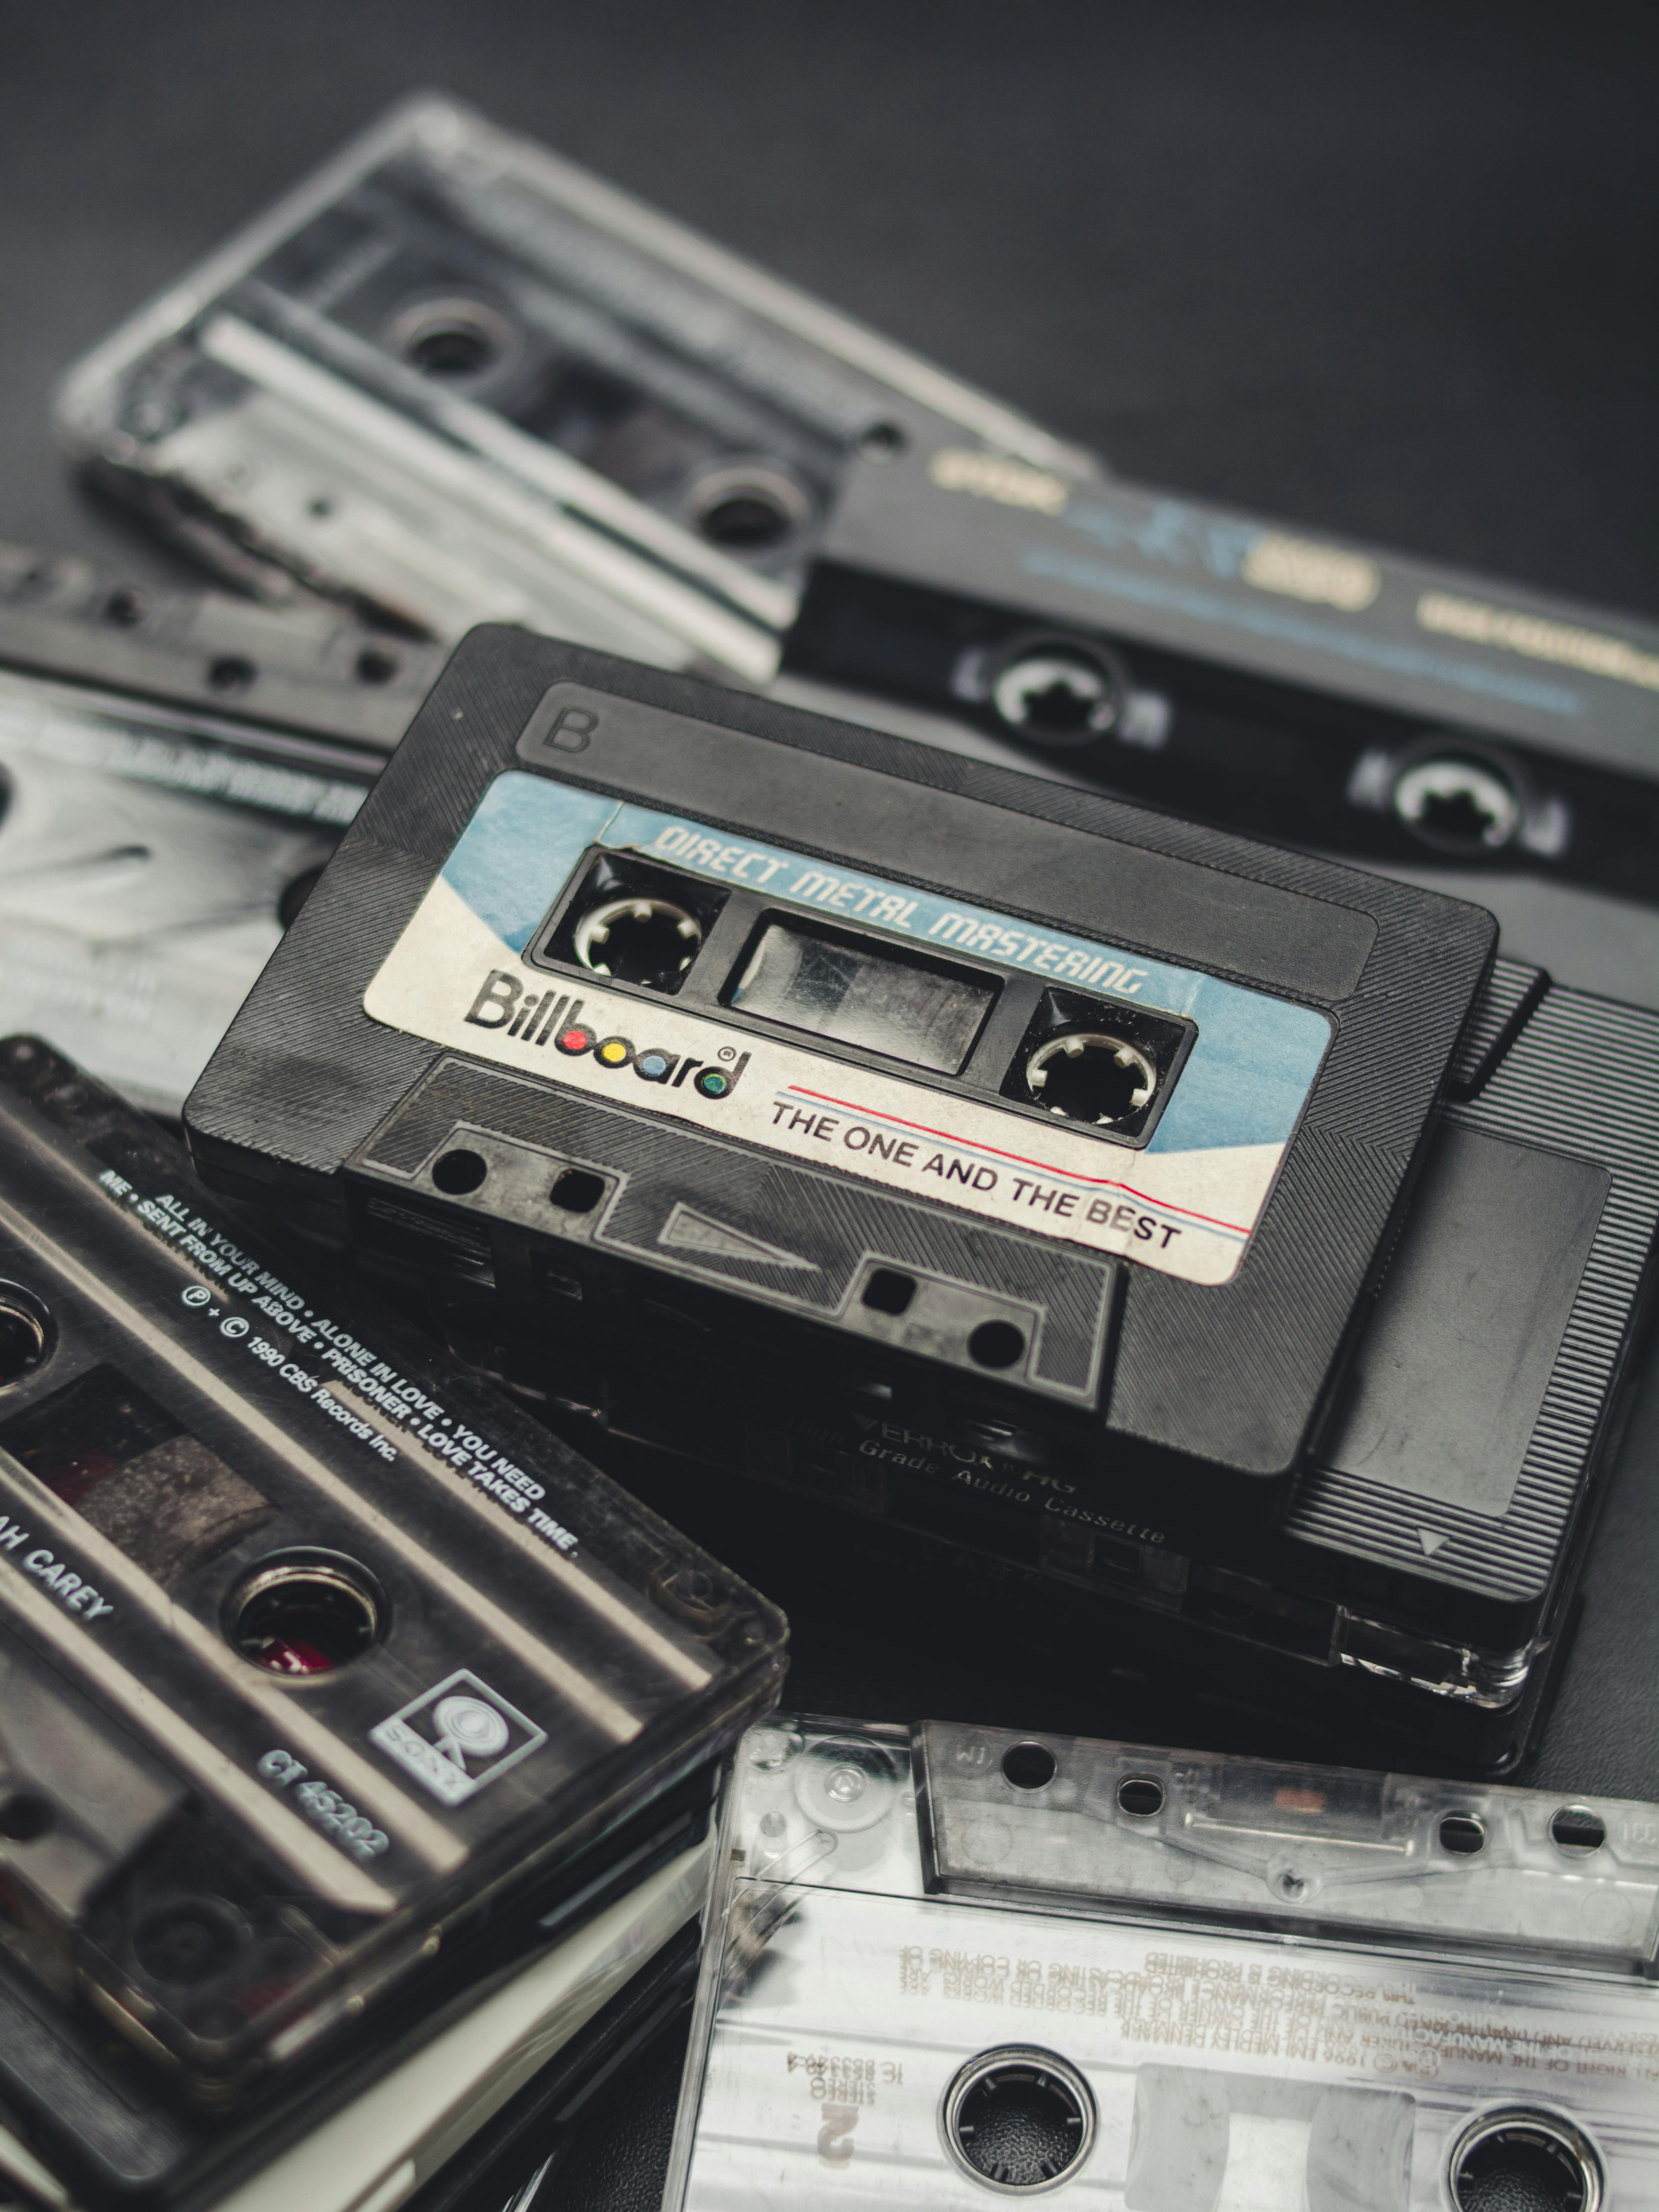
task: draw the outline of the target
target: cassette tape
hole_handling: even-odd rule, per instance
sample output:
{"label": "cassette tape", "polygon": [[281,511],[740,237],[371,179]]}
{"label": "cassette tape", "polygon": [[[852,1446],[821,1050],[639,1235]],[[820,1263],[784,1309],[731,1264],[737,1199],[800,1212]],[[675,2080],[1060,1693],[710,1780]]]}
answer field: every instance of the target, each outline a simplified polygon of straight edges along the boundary
{"label": "cassette tape", "polygon": [[[304,1204],[375,1268],[420,1281],[459,1349],[535,1395],[668,1451],[832,1502],[1314,1666],[1372,1671],[1493,1710],[1513,1704],[1555,1631],[1638,1338],[1659,1203],[1659,1018],[1550,986],[1540,972],[1500,958],[1449,1062],[1414,1194],[1369,1217],[1382,1242],[1330,1304],[1331,1225],[1372,1179],[1354,1164],[1404,1061],[1390,1042],[1385,1077],[1321,1069],[1243,1255],[1176,1272],[1184,1240],[1218,1230],[1153,1206],[1159,1172],[1181,1173],[1180,1093],[1202,1069],[1210,1006],[1145,951],[1148,932],[1200,924],[1195,910],[1108,909],[1133,847],[1184,896],[1192,854],[1314,891],[1304,862],[1213,846],[1154,817],[729,696],[665,691],[670,679],[584,661],[519,634],[470,642],[410,737],[307,929],[277,959],[190,1105],[190,1135],[207,1175],[267,1203]],[[1129,1138],[1054,1111],[1068,1059],[1121,1073],[1091,1036],[1149,1049],[1155,991],[1198,1031]],[[956,1085],[937,1067],[949,1025],[984,985],[1008,989]],[[1116,1191],[1073,1202],[1030,1165],[1049,1128]],[[1021,922],[982,956],[991,885],[1042,884],[1042,928]],[[1055,1359],[1080,1306],[1101,1352],[1071,1398]],[[1331,1325],[1292,1395],[1293,1299],[1311,1300]],[[1113,959],[1127,969],[1121,988],[1073,993],[1064,963]],[[1382,879],[1330,875],[1317,898],[1394,899]],[[1440,961],[1470,915],[1419,908]],[[1302,1144],[1318,1158],[1305,1213],[1284,1182]],[[1335,1015],[1363,1054],[1377,1034],[1357,999]],[[675,1026],[699,1006],[728,1026],[707,1045]],[[921,967],[862,967],[921,940]],[[1562,1114],[1562,1070],[1595,1069]],[[1081,1266],[1092,1289],[1072,1303],[1059,1286]],[[862,1087],[903,1071],[906,1097]],[[1264,1465],[1265,1404],[1282,1455]],[[983,1127],[944,1115],[971,1096]]]}
{"label": "cassette tape", "polygon": [[369,634],[331,607],[273,612],[214,593],[147,593],[76,562],[0,546],[0,1032],[37,1029],[145,1108],[173,1115],[437,672],[434,648]]}
{"label": "cassette tape", "polygon": [[25,1037],[0,1046],[0,2099],[33,2148],[92,2197],[172,2200],[319,2124],[360,2064],[377,2063],[697,1842],[716,1765],[739,1729],[772,1701],[781,1669],[782,1621],[765,1602],[521,1414],[401,1329],[261,1255],[192,1178],[181,1151],[43,1044]]}
{"label": "cassette tape", "polygon": [[[959,1418],[896,1376],[878,1402],[859,1376],[809,1395],[750,1376],[744,1350],[656,1329],[650,1360],[595,1362],[605,1386],[568,1432],[593,1426],[725,1468],[751,1486],[791,1491],[808,1511],[829,1504],[886,1524],[883,1549],[915,1586],[953,1564],[963,1591],[1123,1633],[1102,1611],[1133,1607],[1135,1638],[1168,1663],[1207,1663],[1231,1690],[1243,1688],[1245,1646],[1255,1654],[1255,1694],[1273,1711],[1316,1694],[1297,1674],[1356,1671],[1405,1688],[1368,1701],[1419,1735],[1443,1732],[1457,1762],[1508,1766],[1520,1755],[1599,1504],[1599,1481],[1620,1440],[1652,1298],[1651,1245],[1659,1225],[1659,1015],[1552,985],[1540,972],[1500,956],[1453,1066],[1416,1192],[1280,1522],[1264,1529],[1180,1528],[1165,1502],[1115,1507],[1079,1480],[1076,1462],[1033,1455],[1029,1443],[973,1412]],[[503,1339],[477,1352],[478,1322],[452,1298],[455,1323],[489,1366],[532,1382],[537,1364]],[[1577,1058],[1596,1071],[1570,1121],[1552,1113],[1560,1070]],[[789,1602],[791,1543],[760,1580]],[[939,1541],[949,1553],[896,1542],[900,1528]],[[1435,1714],[1425,1696],[1465,1707],[1461,1717]],[[665,1495],[680,1494],[684,1475],[666,1472]]]}
{"label": "cassette tape", "polygon": [[1492,945],[1490,916],[1435,895],[1235,840],[507,629],[481,629],[459,648],[325,878],[186,1104],[188,1136],[203,1171],[228,1190],[314,1213],[355,1247],[475,1285],[549,1361],[652,1360],[658,1334],[719,1359],[731,1349],[758,1391],[814,1401],[831,1381],[879,1407],[901,1389],[1000,1428],[1115,1508],[1134,1495],[1204,1526],[1279,1511],[1395,1218]]}
{"label": "cassette tape", "polygon": [[1659,2181],[1659,1809],[1643,1804],[930,1723],[912,1730],[801,1719],[757,1729],[740,1753],[728,1803],[665,2203],[672,2212],[777,2204],[971,2207],[1033,2195],[1143,2212],[1471,2212],[1501,2203],[1575,2212],[1650,2202]]}
{"label": "cassette tape", "polygon": [[296,577],[447,637],[483,619],[508,619],[663,665],[694,665],[905,733],[1006,755],[1255,831],[1431,874],[1498,908],[1514,947],[1585,986],[1652,1003],[1659,955],[1654,824],[1659,818],[1659,626],[1111,479],[1095,458],[547,152],[429,96],[400,106],[87,357],[64,386],[58,422],[73,452],[233,570],[289,592]]}

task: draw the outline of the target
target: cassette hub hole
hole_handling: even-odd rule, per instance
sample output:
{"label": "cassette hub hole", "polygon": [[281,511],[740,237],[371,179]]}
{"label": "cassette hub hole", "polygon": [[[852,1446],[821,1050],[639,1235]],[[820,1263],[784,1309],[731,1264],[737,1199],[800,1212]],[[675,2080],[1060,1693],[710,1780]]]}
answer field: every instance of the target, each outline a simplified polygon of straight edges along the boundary
{"label": "cassette hub hole", "polygon": [[647,896],[629,896],[607,901],[580,917],[572,939],[578,961],[593,973],[646,988],[665,988],[676,984],[690,968],[702,941],[702,926],[695,916],[671,901]]}
{"label": "cassette hub hole", "polygon": [[50,1316],[41,1302],[19,1286],[0,1283],[0,1389],[19,1382],[40,1366],[49,1353],[53,1336]]}
{"label": "cassette hub hole", "polygon": [[144,1973],[160,1983],[188,1987],[214,1978],[229,1966],[249,1942],[249,1930],[240,1914],[229,1903],[212,1896],[179,1898],[157,1907],[138,1923],[132,1938],[133,1957]]}
{"label": "cassette hub hole", "polygon": [[464,298],[447,298],[418,302],[394,318],[386,333],[388,346],[420,373],[439,382],[455,383],[477,379],[498,364],[514,347],[514,331],[505,317],[483,301]]}
{"label": "cassette hub hole", "polygon": [[961,2070],[947,2094],[943,2118],[945,2142],[959,2165],[975,2179],[999,2190],[1025,2192],[1049,2188],[1079,2168],[1092,2147],[1096,2114],[1088,2087],[1075,2069],[1048,2051],[1010,2048],[984,2054]]}
{"label": "cassette hub hole", "polygon": [[489,1174],[488,1164],[477,1152],[465,1148],[456,1148],[447,1152],[437,1159],[430,1173],[435,1187],[447,1194],[459,1195],[468,1194],[481,1187]]}
{"label": "cassette hub hole", "polygon": [[48,1800],[27,1790],[15,1792],[0,1800],[0,1836],[14,1842],[29,1843],[48,1833],[54,1825],[53,1809]]}
{"label": "cassette hub hole", "polygon": [[1513,784],[1497,768],[1471,758],[1447,756],[1419,762],[1402,772],[1392,796],[1395,812],[1406,827],[1437,849],[1471,854],[1500,849],[1512,839],[1521,824],[1522,807]]}
{"label": "cassette hub hole", "polygon": [[1112,669],[1085,650],[1042,648],[1023,653],[1011,661],[992,685],[992,702],[1002,722],[1036,743],[1062,745],[1087,743],[1110,732],[1121,716],[1121,688]]}
{"label": "cassette hub hole", "polygon": [[1021,1331],[1005,1321],[988,1321],[979,1325],[969,1335],[968,1347],[970,1356],[979,1365],[995,1370],[1007,1369],[1018,1363],[1026,1350],[1026,1339]]}
{"label": "cassette hub hole", "polygon": [[1600,2163],[1588,2140],[1571,2124],[1550,2114],[1512,2112],[1490,2114],[1467,2130],[1452,2151],[1449,2174],[1452,2198],[1459,2212],[1597,2212],[1603,2196]]}
{"label": "cassette hub hole", "polygon": [[737,555],[768,553],[783,545],[806,520],[810,504],[800,485],[792,477],[778,470],[757,466],[720,470],[703,477],[692,492],[691,514],[696,526],[709,542]]}
{"label": "cassette hub hole", "polygon": [[1001,1762],[1001,1772],[1012,1787],[1028,1790],[1043,1787],[1053,1779],[1057,1769],[1057,1761],[1048,1747],[1035,1743],[1021,1743],[1011,1747],[1005,1752]]}
{"label": "cassette hub hole", "polygon": [[1486,1833],[1483,1823],[1477,1818],[1470,1814],[1454,1814],[1444,1816],[1439,1824],[1438,1835],[1442,1848],[1455,1855],[1471,1856],[1480,1852],[1485,1847]]}
{"label": "cassette hub hole", "polygon": [[1605,1843],[1607,1832],[1603,1820],[1589,1808],[1581,1807],[1565,1807],[1554,1815],[1550,1825],[1550,1833],[1557,1846],[1565,1851],[1586,1854],[1596,1850]]}
{"label": "cassette hub hole", "polygon": [[1158,1076],[1152,1064],[1139,1049],[1122,1038],[1103,1033],[1077,1032],[1046,1040],[1026,1059],[1025,1080],[1032,1100],[1058,1116],[1106,1127],[1115,1126],[1149,1105],[1156,1091]]}
{"label": "cassette hub hole", "polygon": [[917,1286],[914,1278],[899,1271],[887,1268],[876,1268],[872,1273],[862,1293],[862,1303],[868,1309],[893,1316],[902,1315],[913,1303]]}
{"label": "cassette hub hole", "polygon": [[1129,1777],[1121,1782],[1116,1793],[1117,1803],[1123,1812],[1137,1818],[1150,1818],[1161,1810],[1164,1801],[1164,1792],[1162,1784],[1152,1778]]}
{"label": "cassette hub hole", "polygon": [[366,1571],[343,1559],[306,1557],[273,1561],[253,1572],[235,1599],[229,1625],[230,1641],[251,1660],[276,1674],[301,1677],[331,1674],[371,1648],[380,1631],[384,1607]]}
{"label": "cassette hub hole", "polygon": [[762,491],[731,492],[707,507],[699,518],[704,534],[717,544],[740,550],[766,550],[778,544],[788,532],[788,520],[776,503]]}

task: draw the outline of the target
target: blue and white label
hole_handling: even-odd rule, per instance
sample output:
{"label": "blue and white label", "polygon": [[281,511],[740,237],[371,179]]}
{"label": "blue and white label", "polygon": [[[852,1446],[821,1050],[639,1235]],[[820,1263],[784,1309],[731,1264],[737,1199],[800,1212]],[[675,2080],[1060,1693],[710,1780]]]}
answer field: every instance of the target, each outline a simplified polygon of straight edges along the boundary
{"label": "blue and white label", "polygon": [[[513,770],[497,777],[364,996],[371,1018],[452,1048],[1006,1224],[1127,1257],[1196,1282],[1224,1282],[1237,1269],[1330,1040],[1325,1015],[1212,976],[649,809]],[[1198,1035],[1148,1146],[1133,1152],[1073,1122],[1041,1121],[988,1100],[873,1070],[678,1006],[578,984],[528,965],[523,951],[591,846],[629,849],[710,879],[757,890],[781,908],[819,913],[1193,1021]]]}

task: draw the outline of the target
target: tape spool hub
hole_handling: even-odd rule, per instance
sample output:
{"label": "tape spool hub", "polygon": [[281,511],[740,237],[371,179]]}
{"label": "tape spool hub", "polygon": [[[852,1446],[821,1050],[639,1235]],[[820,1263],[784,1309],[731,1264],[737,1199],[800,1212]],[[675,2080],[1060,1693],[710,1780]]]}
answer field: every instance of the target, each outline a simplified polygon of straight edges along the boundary
{"label": "tape spool hub", "polygon": [[592,972],[619,981],[659,989],[675,985],[690,968],[702,939],[702,927],[696,917],[672,901],[644,894],[609,899],[582,915],[574,930],[574,948],[578,960]]}
{"label": "tape spool hub", "polygon": [[1486,2113],[1466,2128],[1452,2147],[1448,2166],[1449,2191],[1458,2212],[1600,2212],[1604,2195],[1600,2160],[1587,2137],[1571,2123],[1555,2114],[1520,2108]]}
{"label": "tape spool hub", "polygon": [[1107,1033],[1072,1032],[1047,1040],[1029,1054],[1025,1065],[1025,1082],[1031,1098],[1058,1117],[1110,1127],[1149,1105],[1158,1088],[1158,1072],[1146,1054],[1125,1039]]}
{"label": "tape spool hub", "polygon": [[961,2069],[946,2094],[940,2119],[945,2146],[956,2164],[980,2185],[1008,2195],[1028,2195],[1053,2188],[1073,2176],[1092,2149],[1097,2124],[1093,2098],[1080,2073],[1057,2055],[1035,2047],[1012,2046],[985,2051]]}

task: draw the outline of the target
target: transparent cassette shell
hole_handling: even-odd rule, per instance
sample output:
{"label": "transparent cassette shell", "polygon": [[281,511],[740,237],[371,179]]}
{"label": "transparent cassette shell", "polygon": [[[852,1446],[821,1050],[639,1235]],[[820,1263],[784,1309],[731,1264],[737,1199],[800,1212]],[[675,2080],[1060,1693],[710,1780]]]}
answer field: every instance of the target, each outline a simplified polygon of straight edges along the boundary
{"label": "transparent cassette shell", "polygon": [[[362,2027],[367,2041],[398,2021],[386,1996],[448,1997],[553,1935],[696,1839],[726,1747],[775,1694],[785,1629],[767,1603],[483,1388],[380,1314],[249,1249],[154,1126],[36,1038],[0,1042],[0,2012],[19,2006],[12,1978],[82,2020],[83,2006],[200,2105],[225,2109]],[[0,2050],[9,2100],[40,2100],[40,2080],[12,2035]]]}
{"label": "transparent cassette shell", "polygon": [[514,620],[660,665],[702,665],[757,685],[773,678],[807,556],[849,456],[902,441],[889,418],[897,398],[919,403],[1029,463],[1089,477],[1096,465],[1016,414],[552,155],[441,98],[406,101],[79,364],[60,393],[58,424],[74,451],[206,550],[204,507],[232,563],[366,602],[422,632],[452,639],[483,619]]}
{"label": "transparent cassette shell", "polygon": [[1131,2211],[1469,2212],[1501,2184],[1528,2204],[1648,2203],[1659,2180],[1659,1808],[932,1723],[914,1729],[775,1719],[740,1747],[726,1811],[666,2203],[672,2212],[775,2204],[983,2205],[988,2196],[1065,2195]]}
{"label": "transparent cassette shell", "polygon": [[142,1106],[173,1116],[360,804],[379,766],[378,756],[57,684],[0,669],[0,1034],[28,1030],[49,1035]]}

